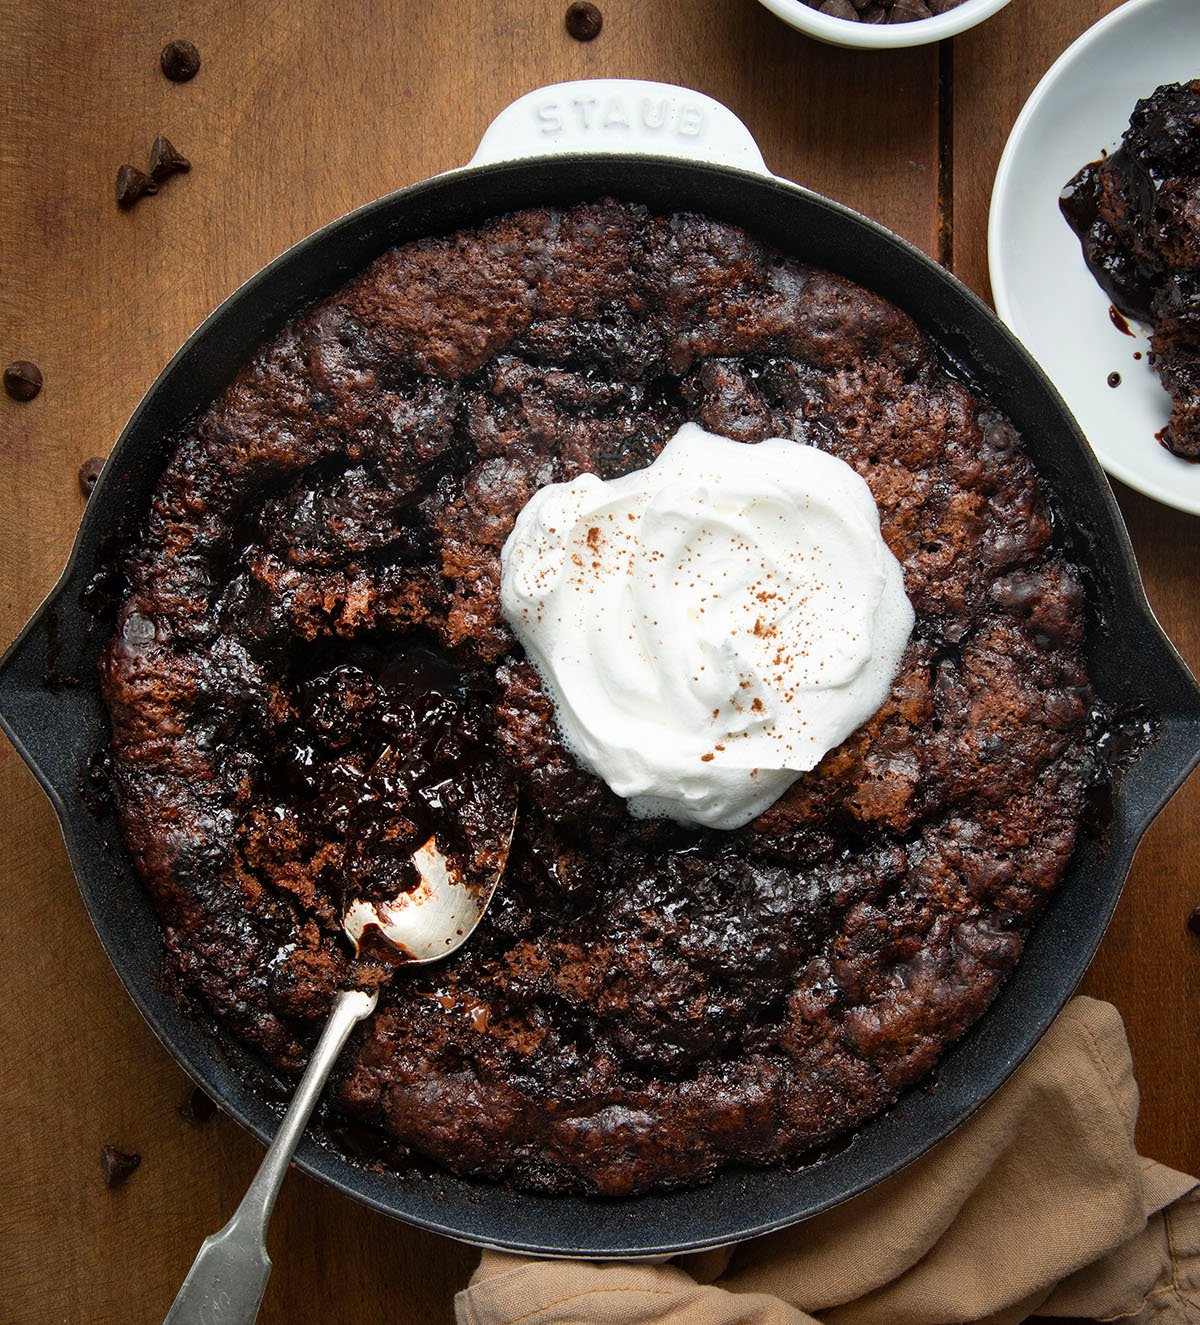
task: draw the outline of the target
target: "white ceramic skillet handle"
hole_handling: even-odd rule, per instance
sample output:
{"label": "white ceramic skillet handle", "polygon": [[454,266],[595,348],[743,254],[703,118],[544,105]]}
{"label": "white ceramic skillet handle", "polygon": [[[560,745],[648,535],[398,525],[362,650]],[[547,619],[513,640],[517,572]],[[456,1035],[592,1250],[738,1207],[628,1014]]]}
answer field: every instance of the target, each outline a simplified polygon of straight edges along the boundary
{"label": "white ceramic skillet handle", "polygon": [[547,86],[524,95],[501,112],[488,127],[470,164],[481,165],[534,157],[590,152],[669,156],[729,166],[770,175],[760,151],[747,127],[725,106],[706,95],[674,85],[637,80],[583,80]]}

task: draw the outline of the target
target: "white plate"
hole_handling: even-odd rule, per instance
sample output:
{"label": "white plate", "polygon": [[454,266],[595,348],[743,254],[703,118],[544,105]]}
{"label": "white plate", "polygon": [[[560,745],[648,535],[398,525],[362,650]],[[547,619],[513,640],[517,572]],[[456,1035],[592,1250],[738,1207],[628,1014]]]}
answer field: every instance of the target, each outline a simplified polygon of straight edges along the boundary
{"label": "white plate", "polygon": [[[993,191],[989,223],[989,267],[996,309],[1057,385],[1106,471],[1135,489],[1180,510],[1200,515],[1200,465],[1173,456],[1155,438],[1170,416],[1170,400],[1149,365],[1147,330],[1133,323],[1133,339],[1116,328],[1109,316],[1109,300],[1084,263],[1079,242],[1058,209],[1061,188],[1082,166],[1117,146],[1137,99],[1150,95],[1158,85],[1200,77],[1200,0],[1130,0],[1082,35],[1047,72],[1021,111],[1002,156]],[[1120,373],[1121,385],[1111,389],[1106,381],[1112,372]]]}

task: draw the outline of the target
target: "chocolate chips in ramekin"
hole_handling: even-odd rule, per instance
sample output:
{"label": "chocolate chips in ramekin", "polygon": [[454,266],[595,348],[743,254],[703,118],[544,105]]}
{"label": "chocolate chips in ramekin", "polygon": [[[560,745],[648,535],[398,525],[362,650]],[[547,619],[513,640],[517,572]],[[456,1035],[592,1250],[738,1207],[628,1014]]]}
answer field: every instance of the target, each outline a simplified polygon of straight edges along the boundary
{"label": "chocolate chips in ramekin", "polygon": [[958,7],[964,0],[805,0],[806,4],[822,13],[848,21],[874,24],[911,22],[936,16]]}

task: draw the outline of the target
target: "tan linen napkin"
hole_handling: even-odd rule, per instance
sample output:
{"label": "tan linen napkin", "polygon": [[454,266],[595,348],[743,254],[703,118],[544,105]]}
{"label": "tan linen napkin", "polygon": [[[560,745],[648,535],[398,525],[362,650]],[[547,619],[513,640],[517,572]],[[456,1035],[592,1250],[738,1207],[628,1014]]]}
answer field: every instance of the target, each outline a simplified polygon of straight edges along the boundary
{"label": "tan linen napkin", "polygon": [[729,1249],[686,1256],[667,1264],[543,1261],[488,1252],[455,1306],[459,1325],[811,1325],[815,1317],[830,1325],[936,1325],[980,1321],[1003,1325],[1034,1315],[1137,1322],[1200,1321],[1200,1195],[1196,1180],[1138,1156],[1133,1142],[1139,1097],[1121,1019],[1112,1005],[1076,997],[1004,1088],[968,1122],[924,1158],[852,1202],[794,1227]]}

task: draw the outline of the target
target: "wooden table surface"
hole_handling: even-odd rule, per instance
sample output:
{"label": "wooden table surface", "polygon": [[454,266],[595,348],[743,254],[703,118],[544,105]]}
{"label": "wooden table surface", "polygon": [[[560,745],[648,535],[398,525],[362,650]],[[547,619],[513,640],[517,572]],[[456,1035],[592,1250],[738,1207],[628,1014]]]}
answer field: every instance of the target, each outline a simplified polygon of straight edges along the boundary
{"label": "wooden table surface", "polygon": [[[832,50],[791,31],[751,0],[602,0],[604,30],[592,44],[575,43],[563,31],[564,0],[308,0],[304,3],[61,0],[53,6],[3,0],[0,360],[31,358],[44,370],[45,390],[29,404],[0,399],[0,644],[12,639],[62,569],[83,505],[75,474],[82,460],[106,453],[138,400],[187,333],[236,286],[291,243],[359,203],[467,160],[488,120],[515,96],[543,83],[588,76],[644,77],[687,84],[726,102],[752,129],[772,169],[864,211],[939,258],[986,297],[985,219],[995,166],[1016,113],[1051,61],[1115,0],[1018,1],[954,43],[883,55]],[[0,1086],[0,1319],[16,1322],[158,1322],[203,1237],[230,1214],[261,1156],[260,1146],[224,1117],[192,1127],[175,1112],[189,1085],[127,1000],[85,917],[49,805],[5,741],[0,741],[0,999],[5,1067]],[[1117,1004],[1126,1019],[1142,1090],[1142,1150],[1178,1168],[1199,1169],[1200,945],[1184,924],[1200,897],[1200,779],[1178,795],[1144,841],[1114,924],[1084,988]],[[472,1250],[373,1214],[302,1175],[290,1176],[270,1239],[276,1263],[261,1319],[268,1322],[445,1322],[476,1258]],[[1195,521],[1124,490],[1119,493],[1155,611],[1193,668],[1200,665]],[[195,164],[129,213],[115,208],[111,184],[119,163],[141,163],[158,132],[166,133]],[[204,63],[194,82],[173,85],[158,70],[158,50],[174,36],[196,41]],[[103,1185],[96,1156],[108,1142],[141,1152],[142,1167],[118,1190]]]}

